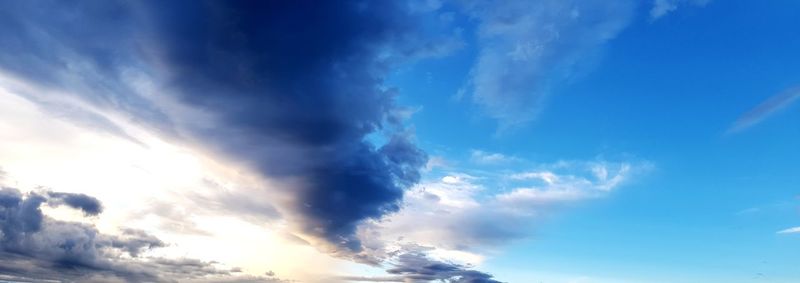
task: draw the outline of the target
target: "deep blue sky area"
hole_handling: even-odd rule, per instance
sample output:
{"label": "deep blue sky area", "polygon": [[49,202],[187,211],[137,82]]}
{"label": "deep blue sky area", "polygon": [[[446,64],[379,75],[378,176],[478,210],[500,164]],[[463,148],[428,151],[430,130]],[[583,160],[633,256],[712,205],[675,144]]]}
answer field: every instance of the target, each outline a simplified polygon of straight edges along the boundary
{"label": "deep blue sky area", "polygon": [[589,274],[643,282],[641,278],[668,278],[679,275],[688,282],[768,282],[800,278],[800,272],[793,268],[800,260],[798,239],[775,232],[797,224],[800,157],[800,107],[792,105],[742,132],[727,132],[738,118],[758,104],[800,82],[800,31],[799,27],[800,5],[790,0],[755,4],[748,1],[714,1],[702,7],[689,7],[654,21],[642,12],[617,36],[592,54],[583,71],[555,86],[534,122],[499,133],[492,120],[477,115],[468,98],[457,99],[457,92],[463,87],[475,49],[467,48],[448,58],[422,63],[398,72],[390,82],[401,88],[403,104],[421,106],[413,119],[417,136],[431,153],[464,158],[473,149],[501,152],[543,162],[599,156],[630,155],[653,161],[657,167],[645,177],[608,198],[570,210],[539,228],[534,237],[515,244],[510,256],[490,262],[493,267],[569,273],[577,269]]}

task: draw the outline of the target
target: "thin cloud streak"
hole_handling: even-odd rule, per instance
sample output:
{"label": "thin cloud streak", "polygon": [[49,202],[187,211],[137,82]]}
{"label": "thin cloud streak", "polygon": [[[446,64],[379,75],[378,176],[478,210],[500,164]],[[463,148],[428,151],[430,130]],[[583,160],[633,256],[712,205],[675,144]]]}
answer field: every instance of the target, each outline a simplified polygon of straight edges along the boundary
{"label": "thin cloud streak", "polygon": [[782,230],[777,232],[779,234],[796,234],[800,233],[800,226],[796,227],[795,227]]}
{"label": "thin cloud streak", "polygon": [[780,111],[791,105],[793,103],[800,97],[800,87],[793,87],[768,99],[743,115],[733,123],[726,133],[730,134],[740,132],[754,126],[763,121],[771,115]]}

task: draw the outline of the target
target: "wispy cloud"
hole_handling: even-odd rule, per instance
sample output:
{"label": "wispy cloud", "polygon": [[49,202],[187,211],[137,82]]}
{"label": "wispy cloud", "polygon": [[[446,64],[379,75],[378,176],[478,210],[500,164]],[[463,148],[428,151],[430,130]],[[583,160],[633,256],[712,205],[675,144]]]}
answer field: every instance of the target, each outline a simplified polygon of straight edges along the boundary
{"label": "wispy cloud", "polygon": [[704,6],[708,4],[712,0],[654,0],[653,5],[650,11],[650,16],[651,20],[656,20],[674,11],[681,5],[685,5]]}
{"label": "wispy cloud", "polygon": [[375,277],[351,276],[337,278],[347,281],[386,282],[429,282],[436,279],[445,282],[498,282],[489,274],[474,270],[473,266],[480,266],[487,252],[514,241],[531,236],[538,221],[562,208],[585,200],[602,197],[650,169],[652,165],[648,162],[636,161],[611,162],[607,161],[562,161],[550,164],[532,165],[523,159],[519,161],[533,169],[521,171],[499,169],[495,172],[471,172],[467,174],[456,172],[422,182],[405,193],[403,210],[359,228],[359,235],[366,235],[361,239],[371,239],[364,245],[369,247],[373,257],[382,258],[387,275]]}
{"label": "wispy cloud", "polygon": [[472,95],[472,100],[481,107],[489,117],[497,120],[502,128],[514,126],[534,119],[552,88],[558,83],[581,72],[589,58],[608,41],[613,38],[626,26],[634,8],[633,1],[621,0],[594,1],[554,0],[536,1],[515,0],[511,1],[466,1],[466,11],[479,22],[478,34],[480,53],[471,71],[470,81],[464,90]]}
{"label": "wispy cloud", "polygon": [[471,150],[470,160],[475,163],[487,165],[494,165],[516,161],[519,161],[520,159],[514,156],[511,156],[499,153],[488,152],[480,150]]}
{"label": "wispy cloud", "polygon": [[[538,169],[498,175],[493,174],[464,176],[459,174],[451,174],[438,179],[423,182],[406,193],[404,210],[387,218],[386,223],[379,223],[378,232],[388,239],[402,238],[416,243],[449,249],[464,250],[478,250],[529,236],[532,224],[560,209],[578,202],[605,196],[651,168],[651,164],[647,162],[574,161],[540,165]],[[428,219],[424,223],[417,219]]]}
{"label": "wispy cloud", "polygon": [[773,114],[789,106],[797,100],[800,96],[800,87],[793,87],[771,97],[743,115],[732,124],[726,133],[734,133],[742,131],[755,125],[761,122]]}
{"label": "wispy cloud", "polygon": [[800,227],[793,227],[791,228],[786,229],[776,232],[779,234],[791,234],[800,233]]}

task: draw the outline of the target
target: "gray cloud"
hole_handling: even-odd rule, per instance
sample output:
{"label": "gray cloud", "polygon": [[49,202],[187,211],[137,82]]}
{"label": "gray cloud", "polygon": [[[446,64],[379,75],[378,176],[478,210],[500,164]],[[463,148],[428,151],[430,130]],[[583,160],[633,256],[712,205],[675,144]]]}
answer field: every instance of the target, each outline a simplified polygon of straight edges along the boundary
{"label": "gray cloud", "polygon": [[589,64],[584,63],[602,48],[603,44],[616,36],[627,23],[633,11],[633,2],[625,0],[601,1],[570,1],[557,0],[535,1],[520,0],[510,1],[475,1],[464,1],[464,7],[479,23],[478,33],[480,53],[473,67],[469,85],[474,102],[483,108],[488,116],[497,120],[502,127],[510,127],[532,120],[555,85],[574,75]]}
{"label": "gray cloud", "polygon": [[469,269],[467,266],[451,263],[433,260],[426,256],[423,252],[411,251],[399,255],[396,260],[393,267],[386,271],[391,274],[396,274],[408,281],[413,282],[429,282],[437,280],[439,281],[457,283],[501,283],[491,278],[494,276],[478,271]]}
{"label": "gray cloud", "polygon": [[60,205],[62,204],[82,211],[88,215],[99,215],[102,211],[102,206],[100,202],[96,198],[83,194],[64,193],[52,192],[48,192],[48,203],[54,205]]}
{"label": "gray cloud", "polygon": [[28,193],[24,194],[15,189],[5,187],[0,190],[0,263],[0,273],[3,279],[18,281],[99,282],[143,282],[202,281],[232,280],[238,278],[263,282],[279,282],[276,278],[263,278],[241,275],[235,270],[219,268],[212,263],[191,259],[173,259],[141,257],[143,252],[166,245],[161,240],[142,231],[124,228],[121,235],[106,235],[87,224],[54,220],[44,215],[40,209],[42,205],[58,206],[65,205],[82,210],[91,216],[100,206],[96,199],[85,195],[51,192],[46,194]]}
{"label": "gray cloud", "polygon": [[494,280],[492,275],[472,269],[468,266],[455,263],[436,260],[429,257],[426,253],[430,248],[418,246],[405,246],[401,250],[396,252],[390,263],[386,271],[390,275],[381,277],[369,277],[347,276],[339,277],[338,280],[361,282],[433,282],[456,283],[500,283],[500,281]]}

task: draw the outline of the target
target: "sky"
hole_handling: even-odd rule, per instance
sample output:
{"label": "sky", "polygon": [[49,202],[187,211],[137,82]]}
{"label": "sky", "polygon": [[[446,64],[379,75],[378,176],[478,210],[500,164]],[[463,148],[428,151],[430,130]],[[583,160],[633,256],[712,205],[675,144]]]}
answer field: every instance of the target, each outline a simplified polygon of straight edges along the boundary
{"label": "sky", "polygon": [[445,283],[796,282],[800,278],[800,70],[800,2],[727,0],[409,0],[387,1],[53,1],[0,1],[0,282],[441,282]]}

